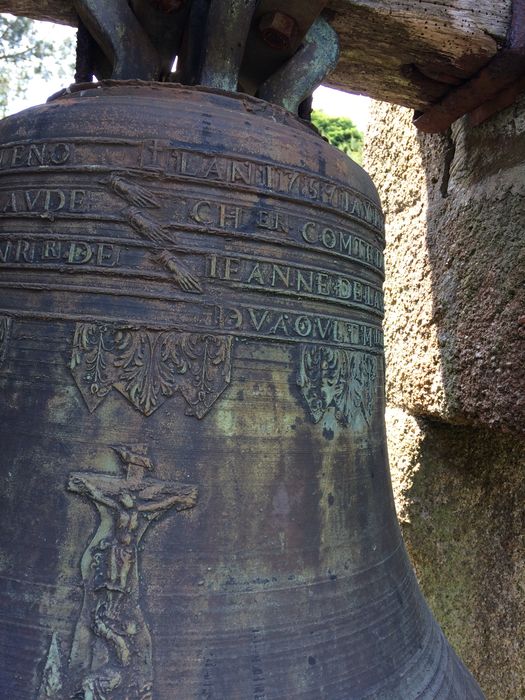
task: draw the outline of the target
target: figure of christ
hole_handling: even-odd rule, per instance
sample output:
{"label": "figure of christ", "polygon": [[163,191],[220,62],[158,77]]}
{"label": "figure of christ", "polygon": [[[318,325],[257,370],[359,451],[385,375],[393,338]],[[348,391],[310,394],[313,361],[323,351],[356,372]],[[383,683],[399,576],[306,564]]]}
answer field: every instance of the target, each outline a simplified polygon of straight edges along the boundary
{"label": "figure of christ", "polygon": [[74,472],[70,474],[67,489],[87,498],[94,504],[100,517],[100,523],[82,558],[81,567],[84,589],[83,607],[76,629],[70,661],[70,670],[76,684],[73,697],[85,700],[150,700],[152,689],[152,654],[150,634],[140,607],[138,564],[138,545],[150,524],[163,513],[172,509],[180,511],[194,507],[197,500],[197,488],[193,485],[156,479],[146,475],[154,466],[144,454],[121,447],[114,447],[124,466],[125,475],[117,476],[96,472]]}

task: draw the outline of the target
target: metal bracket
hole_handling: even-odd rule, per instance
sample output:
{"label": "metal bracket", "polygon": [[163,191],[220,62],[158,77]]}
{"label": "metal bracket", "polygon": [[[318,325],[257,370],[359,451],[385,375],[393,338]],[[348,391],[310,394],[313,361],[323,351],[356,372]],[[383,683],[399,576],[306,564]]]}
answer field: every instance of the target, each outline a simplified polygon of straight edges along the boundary
{"label": "metal bracket", "polygon": [[112,79],[137,79],[152,80],[158,77],[160,70],[160,56],[129,6],[127,0],[74,0],[74,5],[82,21],[105,55],[112,65]]}
{"label": "metal bracket", "polygon": [[301,47],[294,56],[260,87],[257,96],[272,103],[279,104],[293,113],[297,112],[302,101],[307,98],[337,64],[340,51],[338,35],[323,17],[319,17],[314,23],[308,32]]}
{"label": "metal bracket", "polygon": [[245,46],[257,0],[212,0],[209,11],[203,68],[200,81],[203,85],[224,90],[237,91],[239,73],[244,54]]}
{"label": "metal bracket", "polygon": [[419,130],[429,133],[437,133],[445,131],[452,123],[465,114],[469,114],[472,125],[478,125],[499,111],[511,105],[525,88],[525,0],[513,0],[511,24],[507,39],[506,45],[492,60],[467,82],[451,90],[436,104],[414,119],[414,124]]}
{"label": "metal bracket", "polygon": [[[77,79],[90,80],[94,65],[98,77],[117,79],[177,80],[185,84],[200,84],[216,89],[245,92],[279,105],[296,114],[300,105],[335,67],[339,57],[339,40],[336,32],[320,14],[327,0],[315,0],[306,8],[296,1],[286,8],[295,13],[289,15],[258,0],[111,0],[74,0],[81,21],[78,46]],[[250,52],[250,44],[264,47],[273,56],[259,69],[260,57]],[[170,70],[175,54],[179,58],[176,73],[171,75]]]}

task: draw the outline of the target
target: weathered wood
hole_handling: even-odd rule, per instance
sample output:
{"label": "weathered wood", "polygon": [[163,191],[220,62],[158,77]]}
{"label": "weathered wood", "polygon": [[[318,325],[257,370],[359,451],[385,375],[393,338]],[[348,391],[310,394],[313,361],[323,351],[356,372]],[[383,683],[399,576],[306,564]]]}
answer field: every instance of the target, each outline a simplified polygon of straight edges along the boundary
{"label": "weathered wood", "polygon": [[[514,0],[511,23],[505,47],[469,81],[452,89],[440,102],[434,105],[414,121],[415,125],[421,130],[430,133],[444,132],[458,117],[476,112],[476,122],[480,124],[480,118],[486,118],[500,109],[510,105],[522,89],[521,83],[525,73],[525,0]],[[517,87],[519,91],[511,95]],[[505,90],[505,95],[501,94]]]}
{"label": "weathered wood", "polygon": [[[423,110],[437,100],[454,84],[462,81],[473,75],[492,58],[504,42],[510,22],[511,0],[372,0],[331,0],[328,6],[333,14],[331,21],[341,37],[342,49],[339,65],[330,78],[330,84],[352,92],[367,94],[372,97]],[[75,24],[77,19],[70,0],[0,0],[0,11],[8,11],[35,18]]]}
{"label": "weathered wood", "polygon": [[73,8],[73,4],[72,0],[0,0],[0,12],[9,12],[18,15],[26,16],[34,19],[43,20],[72,25],[73,27],[77,22],[77,15]]}
{"label": "weathered wood", "polygon": [[447,92],[451,82],[464,80],[474,74],[491,59],[504,42],[511,16],[511,0],[443,0],[439,1],[393,0],[334,0],[329,4],[336,12],[333,23],[341,38],[342,50],[339,66],[331,79],[333,85],[354,92],[361,92],[375,98],[422,110]]}

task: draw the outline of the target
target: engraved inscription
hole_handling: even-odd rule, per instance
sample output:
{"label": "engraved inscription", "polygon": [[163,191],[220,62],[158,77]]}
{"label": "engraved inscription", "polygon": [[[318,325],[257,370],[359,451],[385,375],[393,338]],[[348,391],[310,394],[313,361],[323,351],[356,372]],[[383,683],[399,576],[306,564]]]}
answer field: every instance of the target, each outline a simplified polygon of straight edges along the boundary
{"label": "engraved inscription", "polygon": [[80,323],[76,328],[71,366],[72,373],[90,411],[94,411],[113,388],[118,389],[143,415],[149,416],[178,391],[189,405],[186,414],[202,419],[231,382],[231,338],[204,334],[140,330],[97,323]]}
{"label": "engraved inscription", "polygon": [[12,324],[12,318],[5,316],[0,316],[0,367],[4,361],[6,357],[11,334]]}
{"label": "engraved inscription", "polygon": [[250,221],[252,210],[238,205],[234,205],[223,202],[204,200],[198,200],[194,204],[190,201],[191,206],[188,217],[196,223],[206,226],[212,226],[223,229],[239,230]]}
{"label": "engraved inscription", "polygon": [[[90,410],[94,411],[114,387],[134,404],[137,409],[149,415],[171,396],[180,391],[188,403],[192,403],[191,382],[186,363],[179,363],[179,347],[172,353],[173,342],[177,347],[181,338],[206,340],[202,361],[211,370],[215,367],[217,375],[212,383],[207,379],[196,394],[204,392],[205,401],[194,415],[204,414],[231,381],[232,339],[236,338],[292,345],[308,343],[381,353],[384,343],[381,326],[353,318],[258,305],[190,304],[183,301],[170,300],[161,314],[149,324],[147,330],[119,320],[85,322],[85,309],[81,308],[70,313],[53,313],[53,318],[70,320],[76,324],[75,340],[70,365],[73,376]],[[131,368],[124,365],[131,360],[139,365],[144,361],[144,385],[138,392],[131,381]],[[33,308],[17,312],[28,318],[49,320],[49,312]],[[140,351],[134,356],[131,349],[139,347]],[[193,367],[199,366],[199,360],[194,358]],[[182,348],[184,352],[190,348],[188,343]],[[182,367],[180,376],[177,369],[178,364]]]}
{"label": "engraved inscription", "polygon": [[377,358],[366,353],[322,346],[303,345],[300,350],[299,371],[297,377],[297,382],[314,423],[319,423],[322,419],[326,431],[330,430],[336,422],[344,426],[351,425],[355,430],[368,426],[372,414],[376,390],[377,370]]}
{"label": "engraved inscription", "polygon": [[256,226],[261,229],[265,229],[274,232],[288,234],[290,230],[290,219],[288,214],[272,209],[261,208],[257,210],[256,217]]}
{"label": "engraved inscription", "polygon": [[152,140],[143,144],[141,166],[159,170],[164,173],[217,182],[240,187],[253,187],[284,195],[293,196],[330,207],[340,212],[358,219],[370,225],[379,232],[384,231],[384,218],[380,209],[369,200],[359,196],[352,189],[315,176],[307,173],[266,163],[245,160],[194,151],[185,151],[171,145],[169,141]]}
{"label": "engraved inscription", "polygon": [[87,211],[88,207],[89,193],[82,189],[32,189],[30,190],[22,190],[0,191],[0,212],[5,214],[14,213],[45,213],[52,214],[58,212],[67,212],[74,213]]}
{"label": "engraved inscription", "polygon": [[115,267],[119,265],[121,252],[120,246],[109,243],[51,239],[41,240],[34,240],[16,237],[10,237],[4,240],[0,240],[0,264],[30,264],[87,265],[105,267]]}
{"label": "engraved inscription", "polygon": [[146,531],[159,516],[171,510],[178,512],[193,508],[197,504],[198,490],[195,485],[156,479],[146,474],[155,468],[143,449],[120,446],[114,448],[123,466],[124,474],[120,476],[94,471],[71,472],[66,486],[69,491],[88,500],[96,508],[99,518],[98,527],[83,553],[80,564],[84,593],[82,607],[73,638],[66,673],[62,670],[61,655],[56,637],[52,640],[38,700],[66,700],[70,698],[81,700],[153,700],[153,686],[152,639],[141,607],[139,569],[139,549]]}
{"label": "engraved inscription", "polygon": [[63,165],[69,162],[71,158],[73,148],[70,144],[62,142],[55,143],[22,143],[7,145],[0,149],[0,170],[4,170],[8,169],[47,166],[56,166]]}
{"label": "engraved inscription", "polygon": [[233,282],[245,287],[268,292],[293,294],[302,298],[306,297],[341,303],[353,303],[374,309],[383,312],[383,296],[381,291],[366,282],[324,270],[267,261],[246,257],[238,257],[210,255],[207,262],[207,276],[211,279]]}
{"label": "engraved inscription", "polygon": [[322,314],[302,313],[290,310],[286,311],[265,307],[228,307],[216,306],[215,322],[220,329],[232,332],[236,331],[257,337],[289,341],[321,341],[326,344],[358,346],[378,350],[383,347],[383,334],[381,328],[355,321]]}
{"label": "engraved inscription", "polygon": [[[127,163],[131,167],[191,180],[234,186],[239,191],[266,191],[269,195],[300,200],[327,207],[338,213],[364,223],[382,236],[384,229],[384,216],[376,204],[351,188],[322,177],[306,172],[255,160],[227,155],[216,155],[195,150],[184,150],[168,140],[156,140],[119,142],[110,145],[115,163]],[[15,168],[59,167],[67,164],[81,170],[92,166],[108,170],[108,143],[94,138],[81,138],[62,142],[8,144],[0,150],[0,171]],[[266,222],[262,218],[261,225],[270,225],[270,230],[280,231],[286,223],[270,218]],[[111,183],[113,190],[118,193],[118,183]],[[144,202],[135,206],[149,206]]]}
{"label": "engraved inscription", "polygon": [[254,238],[254,231],[273,234],[277,234],[279,238],[294,241],[305,247],[365,263],[382,272],[385,263],[380,249],[343,227],[333,226],[270,207],[261,205],[252,208],[236,204],[208,199],[194,199],[188,197],[181,201],[175,199],[170,202],[172,211],[171,220],[174,225],[196,224],[207,230],[214,229],[242,233]]}
{"label": "engraved inscription", "polygon": [[[112,144],[111,149],[116,162],[127,163],[132,166],[169,175],[227,185],[234,185],[237,189],[262,190],[278,195],[304,200],[327,207],[365,223],[381,234],[384,230],[384,217],[377,205],[351,188],[309,173],[250,159],[226,155],[216,155],[195,150],[184,150],[168,140],[151,140]],[[107,142],[91,138],[79,138],[67,142],[27,143],[6,144],[0,151],[0,170],[19,168],[57,167],[67,164],[82,168],[92,166],[107,167]]]}
{"label": "engraved inscription", "polygon": [[319,248],[331,251],[335,251],[341,254],[368,263],[381,271],[384,266],[383,255],[379,249],[347,231],[338,228],[323,226],[316,222],[308,221],[301,228],[301,236],[305,242]]}

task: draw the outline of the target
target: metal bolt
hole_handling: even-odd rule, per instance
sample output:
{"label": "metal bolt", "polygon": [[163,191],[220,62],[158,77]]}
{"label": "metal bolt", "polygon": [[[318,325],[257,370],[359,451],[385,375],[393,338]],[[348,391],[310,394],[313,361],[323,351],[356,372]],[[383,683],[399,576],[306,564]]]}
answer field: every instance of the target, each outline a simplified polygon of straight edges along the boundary
{"label": "metal bolt", "polygon": [[295,36],[298,32],[298,27],[296,21],[290,16],[279,11],[265,14],[260,20],[259,29],[263,40],[272,48],[278,50],[286,50],[290,47]]}

